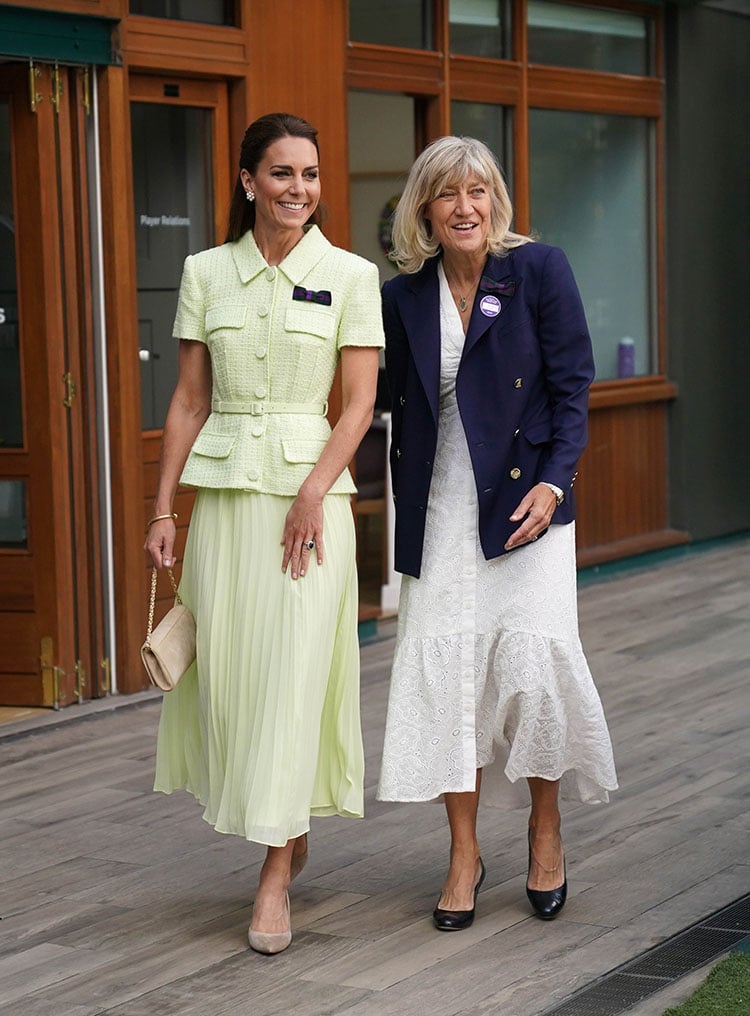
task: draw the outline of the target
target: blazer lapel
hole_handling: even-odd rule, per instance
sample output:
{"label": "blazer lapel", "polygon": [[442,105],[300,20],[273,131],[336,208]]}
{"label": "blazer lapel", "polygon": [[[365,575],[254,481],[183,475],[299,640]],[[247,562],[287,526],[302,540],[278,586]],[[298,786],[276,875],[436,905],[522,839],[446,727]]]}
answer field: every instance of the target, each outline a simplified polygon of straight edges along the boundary
{"label": "blazer lapel", "polygon": [[437,270],[437,259],[431,259],[420,272],[408,278],[407,287],[400,300],[400,307],[413,359],[428,400],[436,427],[439,412],[440,346],[440,300]]}
{"label": "blazer lapel", "polygon": [[509,303],[515,293],[518,282],[513,276],[513,263],[512,254],[502,257],[489,255],[478,288],[465,340],[462,360],[494,323],[502,329],[503,318]]}

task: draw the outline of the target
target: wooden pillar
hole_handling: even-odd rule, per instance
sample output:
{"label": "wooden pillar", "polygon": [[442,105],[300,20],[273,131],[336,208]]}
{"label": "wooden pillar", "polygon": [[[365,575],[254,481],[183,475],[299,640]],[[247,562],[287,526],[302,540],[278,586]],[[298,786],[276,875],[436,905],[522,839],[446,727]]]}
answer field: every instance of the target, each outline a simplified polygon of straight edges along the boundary
{"label": "wooden pillar", "polygon": [[105,225],[103,234],[111,446],[114,550],[117,684],[120,692],[134,692],[147,685],[139,653],[145,622],[143,500],[140,381],[134,336],[138,320],[135,263],[134,211],[132,201],[132,168],[127,71],[120,67],[110,67],[101,73],[99,96],[101,144],[102,203]]}

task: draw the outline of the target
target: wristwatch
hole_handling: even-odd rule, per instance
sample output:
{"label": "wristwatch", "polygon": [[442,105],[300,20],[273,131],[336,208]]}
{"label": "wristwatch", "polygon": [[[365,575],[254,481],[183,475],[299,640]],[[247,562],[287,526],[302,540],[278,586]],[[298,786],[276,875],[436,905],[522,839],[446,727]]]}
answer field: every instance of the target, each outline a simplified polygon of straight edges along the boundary
{"label": "wristwatch", "polygon": [[562,504],[565,498],[565,495],[563,490],[555,485],[546,481],[542,481],[553,493],[555,495],[556,501],[558,507]]}

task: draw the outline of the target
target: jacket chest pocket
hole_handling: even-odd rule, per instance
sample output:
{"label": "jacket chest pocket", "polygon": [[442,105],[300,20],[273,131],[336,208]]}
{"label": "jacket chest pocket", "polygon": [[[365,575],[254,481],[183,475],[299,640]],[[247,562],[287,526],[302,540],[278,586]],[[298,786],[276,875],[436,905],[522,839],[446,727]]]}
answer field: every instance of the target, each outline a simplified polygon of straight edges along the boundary
{"label": "jacket chest pocket", "polygon": [[236,336],[236,332],[244,327],[246,319],[247,309],[244,305],[223,305],[210,307],[206,310],[204,324],[206,335],[215,339],[221,337],[221,333],[226,330],[229,338]]}
{"label": "jacket chest pocket", "polygon": [[319,343],[323,340],[329,340],[333,338],[336,328],[336,317],[329,309],[312,304],[306,304],[288,308],[285,319],[285,332],[293,333],[295,337],[304,342]]}

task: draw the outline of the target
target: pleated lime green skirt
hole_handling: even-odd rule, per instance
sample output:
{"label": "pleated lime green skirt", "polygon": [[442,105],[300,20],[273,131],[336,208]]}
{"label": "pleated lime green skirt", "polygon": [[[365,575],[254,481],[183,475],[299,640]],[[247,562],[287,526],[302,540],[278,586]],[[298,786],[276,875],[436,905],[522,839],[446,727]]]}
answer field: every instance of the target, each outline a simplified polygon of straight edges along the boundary
{"label": "pleated lime green skirt", "polygon": [[180,594],[197,619],[197,660],[174,690],[164,696],[157,743],[155,790],[167,793],[184,788],[204,806],[204,819],[219,831],[277,847],[309,830],[310,815],[362,817],[364,764],[359,713],[359,662],[354,525],[348,495],[328,495],[324,500],[324,564],[319,567],[312,554],[306,577],[296,580],[282,573],[280,539],[292,498],[240,491],[201,489],[197,494],[186,547]]}

